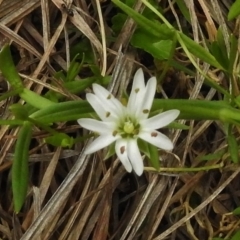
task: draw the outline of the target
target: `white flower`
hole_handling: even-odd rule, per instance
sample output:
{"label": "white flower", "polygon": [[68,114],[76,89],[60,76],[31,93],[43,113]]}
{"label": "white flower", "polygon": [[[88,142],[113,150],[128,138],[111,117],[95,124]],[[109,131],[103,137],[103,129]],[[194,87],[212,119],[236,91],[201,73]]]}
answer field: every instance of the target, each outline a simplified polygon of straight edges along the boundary
{"label": "white flower", "polygon": [[94,94],[90,93],[86,95],[87,100],[96,112],[102,122],[94,119],[79,119],[78,122],[81,126],[87,129],[98,133],[100,135],[85,149],[85,154],[90,154],[99,150],[115,142],[115,150],[118,157],[128,172],[135,171],[137,175],[141,175],[143,172],[143,162],[137,143],[137,139],[140,138],[159,148],[166,150],[173,150],[173,144],[169,138],[156,130],[167,125],[176,119],[181,111],[177,110],[170,110],[159,114],[153,117],[148,118],[154,97],[157,83],[155,76],[149,79],[145,86],[144,77],[142,69],[138,69],[134,77],[132,89],[127,106],[123,106],[108,90],[97,84],[93,84],[93,90]]}

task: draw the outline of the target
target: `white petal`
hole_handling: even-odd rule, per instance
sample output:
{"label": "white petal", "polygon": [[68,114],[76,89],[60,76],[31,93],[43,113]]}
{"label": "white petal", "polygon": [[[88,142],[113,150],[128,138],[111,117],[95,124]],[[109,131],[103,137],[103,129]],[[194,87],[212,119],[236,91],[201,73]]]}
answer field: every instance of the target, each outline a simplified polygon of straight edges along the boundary
{"label": "white petal", "polygon": [[[145,94],[143,99],[142,104],[139,109],[139,111],[138,113],[140,118],[146,119],[148,116],[151,109],[153,100],[155,95],[157,82],[155,77],[153,77],[149,79],[147,83],[146,88]],[[137,99],[137,102],[140,102],[140,99]]]}
{"label": "white petal", "polygon": [[166,126],[172,122],[177,118],[180,113],[180,111],[178,110],[168,110],[170,111],[166,111],[148,119],[147,119],[140,121],[140,125],[142,126],[144,132],[145,129],[158,129],[163,127]]}
{"label": "white petal", "polygon": [[114,112],[119,113],[119,111],[122,111],[123,106],[120,101],[113,96],[108,90],[104,88],[101,85],[95,84],[92,85],[93,89],[93,90],[96,95],[100,100],[102,102],[107,102],[109,106],[109,109]]}
{"label": "white petal", "polygon": [[99,150],[109,145],[115,141],[119,138],[121,137],[118,135],[114,136],[111,134],[104,134],[106,135],[101,135],[94,140],[93,142],[88,145],[85,151],[85,154],[90,154]]}
{"label": "white petal", "polygon": [[87,95],[86,93],[86,98],[88,102],[89,102],[97,114],[103,121],[114,121],[118,118],[115,113],[111,111],[108,107],[108,102],[106,101],[100,101],[100,100],[96,95],[89,93]]}
{"label": "white petal", "polygon": [[82,119],[77,120],[79,124],[80,125],[84,128],[88,129],[88,130],[100,133],[106,134],[107,132],[112,133],[114,130],[115,124],[111,122],[104,122],[93,119],[84,118]]}
{"label": "white petal", "polygon": [[173,144],[172,142],[168,137],[161,133],[157,131],[151,131],[153,132],[147,131],[149,132],[142,132],[138,135],[142,140],[146,141],[159,148],[166,150],[172,150],[173,148]]}
{"label": "white petal", "polygon": [[144,166],[143,167],[143,162],[142,157],[139,150],[136,139],[129,139],[127,145],[127,150],[128,156],[129,158],[134,171],[135,171],[138,176],[142,175]]}
{"label": "white petal", "polygon": [[131,172],[132,170],[132,166],[129,160],[127,153],[127,141],[124,139],[121,138],[117,140],[115,146],[115,150],[118,157],[120,161],[121,161],[127,172]]}
{"label": "white petal", "polygon": [[144,96],[145,92],[145,88],[144,77],[142,69],[141,68],[137,70],[134,76],[132,88],[129,98],[127,108],[129,112],[129,113],[134,115],[138,110],[142,103]]}

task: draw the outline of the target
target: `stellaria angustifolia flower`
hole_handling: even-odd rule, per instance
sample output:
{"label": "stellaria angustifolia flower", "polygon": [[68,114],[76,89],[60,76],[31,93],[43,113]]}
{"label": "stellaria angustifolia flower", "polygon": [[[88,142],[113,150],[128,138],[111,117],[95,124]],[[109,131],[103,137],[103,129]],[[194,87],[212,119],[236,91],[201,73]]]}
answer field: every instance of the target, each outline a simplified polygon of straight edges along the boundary
{"label": "stellaria angustifolia flower", "polygon": [[134,76],[132,88],[127,105],[128,106],[123,106],[120,101],[113,96],[108,90],[97,84],[93,84],[93,93],[87,93],[86,98],[101,120],[101,121],[87,118],[79,119],[78,122],[82,127],[97,133],[100,135],[85,149],[85,154],[90,154],[99,150],[115,142],[115,152],[127,171],[130,172],[134,170],[137,175],[142,175],[144,167],[142,157],[137,143],[137,139],[140,138],[159,148],[166,150],[173,150],[173,144],[168,137],[156,130],[165,126],[174,121],[178,116],[180,112],[179,110],[169,110],[161,113],[150,118],[148,118],[154,97],[156,89],[157,82],[155,77],[151,77],[145,86],[143,71],[142,69],[138,69]]}

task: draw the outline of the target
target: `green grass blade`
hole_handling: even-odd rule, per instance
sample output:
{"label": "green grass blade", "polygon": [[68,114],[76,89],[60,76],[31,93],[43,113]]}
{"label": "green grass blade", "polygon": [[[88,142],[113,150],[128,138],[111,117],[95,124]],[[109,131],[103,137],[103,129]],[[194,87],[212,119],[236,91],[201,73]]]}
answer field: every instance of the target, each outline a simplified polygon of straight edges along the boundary
{"label": "green grass blade", "polygon": [[23,85],[20,76],[19,76],[14,64],[11,54],[9,45],[5,45],[2,49],[0,53],[0,69],[3,75],[14,89],[22,90],[23,89]]}
{"label": "green grass blade", "polygon": [[28,157],[29,147],[31,139],[32,133],[32,125],[29,121],[25,121],[19,132],[18,137],[15,148],[13,163],[12,168],[12,185],[13,197],[14,209],[17,214],[21,209],[24,203],[27,194],[27,190],[29,178],[28,167]]}
{"label": "green grass blade", "polygon": [[76,120],[82,117],[85,117],[91,113],[95,113],[87,101],[68,101],[66,102],[60,103],[56,103],[46,108],[40,110],[30,115],[30,118],[32,118],[38,121],[46,124],[47,123]]}

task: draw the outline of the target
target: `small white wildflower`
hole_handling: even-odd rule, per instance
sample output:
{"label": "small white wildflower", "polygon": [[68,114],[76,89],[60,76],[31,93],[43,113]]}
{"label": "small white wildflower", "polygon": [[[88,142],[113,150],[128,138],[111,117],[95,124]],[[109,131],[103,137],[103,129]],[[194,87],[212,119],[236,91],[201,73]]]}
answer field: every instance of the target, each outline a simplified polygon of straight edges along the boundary
{"label": "small white wildflower", "polygon": [[99,117],[102,121],[91,119],[79,119],[78,122],[81,126],[89,130],[99,133],[99,136],[89,145],[85,151],[85,154],[90,154],[99,150],[115,142],[115,150],[118,157],[128,172],[135,171],[137,175],[141,175],[143,172],[143,161],[137,143],[137,139],[140,138],[159,148],[166,150],[173,150],[173,144],[169,138],[156,130],[167,125],[176,119],[181,111],[177,110],[170,110],[159,114],[153,117],[148,118],[154,97],[157,83],[155,77],[150,78],[145,86],[144,77],[142,69],[138,69],[134,77],[132,89],[127,106],[123,106],[108,90],[97,84],[93,84],[93,90],[94,94],[88,93],[86,97],[88,101],[96,112]]}

